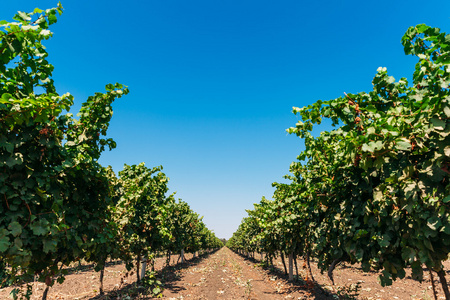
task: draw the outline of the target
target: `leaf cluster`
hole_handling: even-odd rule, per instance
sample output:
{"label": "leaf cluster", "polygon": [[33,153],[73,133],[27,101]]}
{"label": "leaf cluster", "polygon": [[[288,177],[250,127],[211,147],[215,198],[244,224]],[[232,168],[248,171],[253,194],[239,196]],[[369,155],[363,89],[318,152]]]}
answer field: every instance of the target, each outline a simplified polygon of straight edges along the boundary
{"label": "leaf cluster", "polygon": [[[442,268],[442,261],[448,258],[450,247],[450,187],[449,183],[450,149],[449,101],[450,97],[450,36],[437,29],[422,24],[408,29],[401,40],[406,54],[418,56],[411,86],[404,77],[397,81],[389,75],[386,68],[379,67],[373,81],[373,91],[349,94],[327,101],[318,101],[306,107],[292,109],[302,119],[287,131],[304,139],[306,148],[291,165],[291,185],[275,184],[276,190],[272,201],[262,200],[249,215],[236,233],[235,245],[246,248],[271,238],[276,241],[262,247],[266,252],[286,247],[302,253],[307,250],[318,259],[320,268],[325,271],[337,261],[359,262],[366,271],[373,269],[383,270],[380,279],[382,285],[391,284],[393,279],[405,277],[405,267],[412,267],[414,277],[420,280],[422,276],[422,265],[439,272]],[[315,138],[311,133],[313,127],[321,123],[324,117],[330,119],[335,129],[323,132]],[[247,232],[262,231],[258,236],[250,241],[243,240]],[[257,228],[248,229],[256,222]]]}
{"label": "leaf cluster", "polygon": [[134,258],[170,248],[199,250],[218,247],[221,243],[185,202],[174,202],[173,195],[166,197],[168,179],[159,167],[149,169],[142,164],[124,167],[117,178],[111,167],[105,168],[98,163],[102,151],[116,147],[114,140],[106,137],[109,124],[113,114],[112,103],[129,92],[127,87],[121,84],[107,84],[105,93],[96,93],[85,101],[76,117],[69,112],[74,100],[69,93],[61,95],[57,93],[52,77],[53,67],[47,59],[48,55],[42,42],[53,36],[48,27],[56,22],[63,9],[60,3],[56,8],[44,10],[36,9],[31,13],[20,12],[14,16],[14,22],[0,21],[0,282],[2,286],[30,280],[37,276],[39,280],[50,286],[64,280],[64,267],[81,260],[94,263],[97,271],[103,269],[107,258],[122,259],[128,262],[128,267],[132,267]]}

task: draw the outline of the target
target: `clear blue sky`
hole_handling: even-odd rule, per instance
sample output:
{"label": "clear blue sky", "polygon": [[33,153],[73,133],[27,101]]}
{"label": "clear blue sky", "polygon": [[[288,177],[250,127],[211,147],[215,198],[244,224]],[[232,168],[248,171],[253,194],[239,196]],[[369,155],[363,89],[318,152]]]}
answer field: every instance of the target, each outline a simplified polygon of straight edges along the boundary
{"label": "clear blue sky", "polygon": [[[283,181],[282,176],[288,173],[290,164],[302,150],[303,144],[297,137],[287,135],[285,129],[296,124],[297,118],[291,112],[292,106],[308,105],[319,99],[325,100],[372,89],[371,81],[379,66],[387,67],[391,76],[411,78],[416,58],[404,56],[400,39],[409,26],[423,23],[450,32],[450,1],[433,1],[432,5],[422,1],[274,1],[254,0],[202,1],[197,0],[125,1],[68,1],[61,1],[66,11],[52,28],[54,37],[45,43],[50,54],[49,60],[55,67],[54,78],[59,93],[71,92],[77,102],[71,112],[76,113],[87,97],[98,91],[104,91],[105,84],[119,82],[129,86],[130,94],[115,103],[109,134],[117,143],[117,148],[104,154],[100,161],[104,165],[111,165],[117,173],[125,164],[137,164],[144,161],[148,167],[163,165],[165,174],[170,178],[170,190],[189,204],[193,210],[204,216],[204,223],[221,238],[230,238],[249,209],[264,196],[271,198],[273,191],[272,182]],[[56,1],[18,1],[2,2],[0,20],[10,20],[16,11],[32,11],[35,7],[48,8],[56,6]]]}

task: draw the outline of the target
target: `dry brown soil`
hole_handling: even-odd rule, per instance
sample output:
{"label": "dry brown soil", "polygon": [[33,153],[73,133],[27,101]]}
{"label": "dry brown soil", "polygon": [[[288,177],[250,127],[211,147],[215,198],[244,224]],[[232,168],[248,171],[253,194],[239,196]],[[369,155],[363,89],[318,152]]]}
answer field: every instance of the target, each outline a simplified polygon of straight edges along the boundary
{"label": "dry brown soil", "polygon": [[[321,274],[312,262],[313,275],[316,282],[315,287],[306,277],[303,260],[298,260],[299,274],[300,279],[294,283],[289,283],[284,273],[282,264],[280,259],[275,261],[275,271],[270,271],[260,266],[258,256],[254,259],[248,259],[235,253],[225,247],[215,252],[206,254],[198,258],[187,255],[187,262],[183,264],[176,264],[177,257],[172,257],[171,266],[167,267],[165,263],[165,258],[157,258],[155,265],[155,269],[164,283],[163,299],[260,299],[264,300],[289,299],[339,299],[338,294],[343,299],[419,299],[430,300],[434,299],[428,272],[426,272],[425,279],[422,283],[412,280],[407,272],[407,278],[395,282],[392,286],[382,287],[377,283],[377,273],[364,273],[357,266],[339,265],[334,272],[335,282],[334,286],[325,274]],[[64,284],[56,284],[50,289],[47,300],[61,299],[86,300],[124,299],[153,299],[139,294],[135,285],[136,275],[128,273],[121,262],[110,263],[106,269],[104,281],[105,295],[99,297],[99,274],[93,271],[92,266],[87,265],[71,268]],[[41,299],[45,284],[34,282],[32,300]],[[11,288],[0,289],[0,299],[7,299]],[[433,276],[438,289],[438,299],[444,299],[438,278]],[[445,263],[446,270],[450,270],[450,262]],[[358,286],[357,296],[353,291]]]}

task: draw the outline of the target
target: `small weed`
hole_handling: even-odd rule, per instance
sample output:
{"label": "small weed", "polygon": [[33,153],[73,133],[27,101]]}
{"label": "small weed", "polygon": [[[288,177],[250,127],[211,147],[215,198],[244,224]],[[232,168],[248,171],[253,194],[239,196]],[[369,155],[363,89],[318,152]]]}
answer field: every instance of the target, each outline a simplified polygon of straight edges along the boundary
{"label": "small weed", "polygon": [[264,268],[268,267],[268,263],[266,261],[262,261],[260,262],[255,264],[255,268],[257,266]]}
{"label": "small weed", "polygon": [[248,299],[250,298],[250,295],[252,291],[252,287],[253,287],[251,282],[252,280],[251,279],[247,280],[247,281],[245,285],[245,294]]}
{"label": "small weed", "polygon": [[335,298],[339,300],[356,300],[359,294],[359,290],[361,289],[361,285],[359,282],[353,284],[341,286],[337,287],[337,295],[335,295]]}
{"label": "small weed", "polygon": [[241,273],[242,269],[242,268],[239,264],[234,261],[232,261],[232,264],[235,272]]}
{"label": "small weed", "polygon": [[148,270],[147,269],[145,277],[142,280],[142,284],[145,289],[146,289],[147,293],[153,297],[161,298],[162,296],[163,288],[163,284],[156,277],[156,272]]}
{"label": "small weed", "polygon": [[432,297],[426,292],[429,290],[425,290],[421,293],[423,294],[422,297],[423,300],[432,300]]}

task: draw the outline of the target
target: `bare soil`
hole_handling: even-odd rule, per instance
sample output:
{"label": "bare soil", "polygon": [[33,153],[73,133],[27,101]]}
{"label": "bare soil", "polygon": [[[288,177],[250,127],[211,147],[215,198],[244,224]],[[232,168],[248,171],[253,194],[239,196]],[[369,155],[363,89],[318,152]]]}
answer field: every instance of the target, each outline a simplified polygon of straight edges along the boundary
{"label": "bare soil", "polygon": [[[390,299],[429,300],[434,299],[429,273],[425,271],[425,277],[422,283],[412,280],[408,271],[405,279],[396,281],[391,287],[381,287],[377,281],[378,273],[365,273],[356,265],[343,264],[338,266],[334,272],[335,285],[332,285],[330,280],[326,275],[319,272],[314,262],[311,264],[315,283],[307,275],[303,260],[297,260],[299,269],[299,279],[293,283],[288,282],[281,260],[276,259],[274,271],[261,267],[258,254],[254,260],[239,255],[224,247],[218,251],[193,258],[191,254],[186,254],[187,262],[183,264],[176,262],[179,256],[172,256],[171,266],[166,266],[166,258],[156,258],[155,266],[158,276],[164,283],[163,299],[259,299],[263,300],[292,299],[317,299],[321,300],[336,299]],[[152,296],[143,296],[139,287],[135,285],[136,277],[135,272],[127,272],[123,263],[119,262],[111,262],[105,270],[104,285],[105,295],[99,296],[99,273],[95,272],[92,265],[75,266],[69,270],[66,280],[63,284],[55,284],[49,291],[47,299],[98,300],[114,299],[118,300],[133,299],[152,299]],[[33,300],[40,299],[45,287],[44,283],[33,282]],[[0,299],[8,299],[12,287],[0,289]],[[438,293],[437,299],[445,299],[436,274],[434,278]],[[445,262],[446,270],[450,270],[450,262]],[[450,280],[448,271],[446,280]]]}

